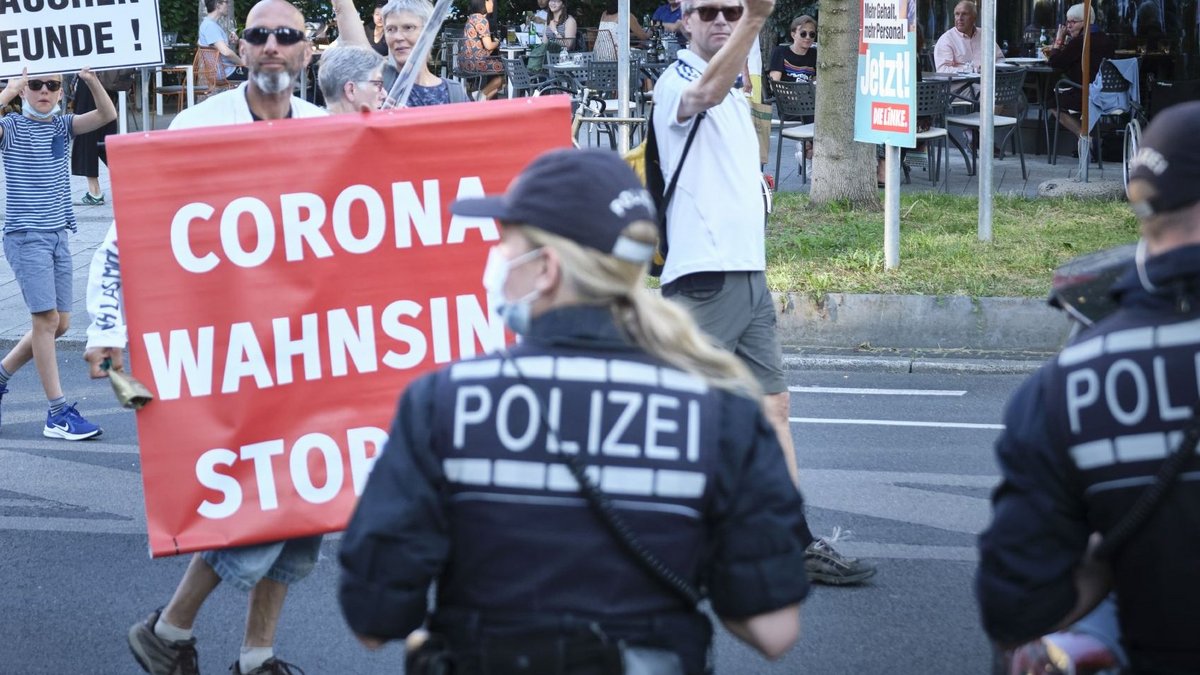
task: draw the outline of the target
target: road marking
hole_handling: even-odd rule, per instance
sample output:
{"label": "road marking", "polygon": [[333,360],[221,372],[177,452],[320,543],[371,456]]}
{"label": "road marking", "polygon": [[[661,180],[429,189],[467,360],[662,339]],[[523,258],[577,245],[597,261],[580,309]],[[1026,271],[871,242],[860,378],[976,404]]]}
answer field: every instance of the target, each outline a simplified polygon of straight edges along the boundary
{"label": "road marking", "polygon": [[1003,424],[968,423],[924,421],[834,418],[789,417],[789,422],[795,424],[833,424],[883,426],[918,427],[949,428],[995,430],[1005,429]]}
{"label": "road marking", "polygon": [[966,390],[940,390],[906,389],[861,388],[810,386],[790,386],[788,391],[798,393],[837,394],[852,395],[892,395],[915,396],[953,396],[960,397],[966,394]]}
{"label": "road marking", "polygon": [[29,451],[48,451],[79,452],[105,454],[139,454],[138,445],[132,444],[110,443],[98,440],[69,441],[63,440],[37,439],[6,439],[0,441],[0,450]]}
{"label": "road marking", "polygon": [[[3,421],[5,425],[18,423],[39,422],[45,422],[47,415],[47,409],[43,408],[35,411],[18,411],[6,412],[3,417]],[[130,413],[130,411],[119,406],[111,406],[113,407],[95,408],[86,411],[86,417],[90,418],[111,415],[121,413]]]}

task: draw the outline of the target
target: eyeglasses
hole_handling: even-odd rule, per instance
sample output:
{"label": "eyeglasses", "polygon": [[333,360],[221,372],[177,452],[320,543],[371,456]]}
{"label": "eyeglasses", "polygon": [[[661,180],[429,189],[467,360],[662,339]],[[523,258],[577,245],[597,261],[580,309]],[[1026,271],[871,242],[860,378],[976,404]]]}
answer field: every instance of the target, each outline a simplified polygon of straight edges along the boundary
{"label": "eyeglasses", "polygon": [[799,31],[798,36],[803,39],[807,39],[810,38],[815,40],[817,38],[817,34],[815,31],[811,32],[805,31]]}
{"label": "eyeglasses", "polygon": [[259,27],[245,29],[242,34],[242,39],[254,46],[261,46],[266,44],[270,36],[274,35],[278,44],[282,46],[287,46],[295,44],[305,39],[305,33],[298,29],[287,27],[279,27],[271,29]]}
{"label": "eyeglasses", "polygon": [[742,6],[728,6],[722,7],[710,6],[694,7],[692,11],[698,14],[702,22],[713,22],[716,18],[718,13],[721,13],[727,22],[734,22],[740,19],[744,10]]}
{"label": "eyeglasses", "polygon": [[28,88],[33,91],[39,91],[44,87],[51,93],[59,91],[62,86],[62,82],[54,80],[46,81],[38,79],[32,79],[27,82]]}

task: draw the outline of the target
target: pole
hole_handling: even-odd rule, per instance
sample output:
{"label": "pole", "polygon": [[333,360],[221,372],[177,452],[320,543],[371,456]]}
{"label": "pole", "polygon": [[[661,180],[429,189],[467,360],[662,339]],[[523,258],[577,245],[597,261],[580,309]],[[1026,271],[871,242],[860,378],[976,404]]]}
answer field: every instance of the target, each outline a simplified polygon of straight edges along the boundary
{"label": "pole", "polygon": [[123,134],[128,133],[128,122],[127,118],[128,102],[128,92],[123,89],[118,92],[118,133]]}
{"label": "pole", "polygon": [[899,264],[900,214],[900,190],[901,160],[900,147],[890,144],[885,144],[885,225],[884,238],[885,269],[895,269]]}
{"label": "pole", "polygon": [[1081,123],[1080,136],[1077,144],[1079,157],[1079,169],[1080,177],[1083,182],[1088,182],[1090,165],[1089,159],[1090,153],[1089,95],[1090,83],[1092,76],[1090,70],[1090,51],[1091,47],[1090,32],[1090,2],[1084,1],[1083,6],[1083,34],[1081,98]]}
{"label": "pole", "polygon": [[[979,104],[980,110],[980,123],[979,156],[977,167],[979,202],[978,239],[982,241],[992,241],[993,189],[992,167],[995,132],[994,122],[996,45],[995,40],[995,0],[985,0],[980,8],[984,13],[982,24],[977,30],[982,30],[982,61],[980,65],[981,83]],[[1014,133],[1020,133],[1019,123]]]}
{"label": "pole", "polygon": [[[630,8],[630,0],[619,0],[618,7],[618,17],[617,56],[618,70],[617,87],[618,107],[617,112],[619,117],[624,118],[629,117],[630,68],[630,28],[629,24]],[[618,142],[618,151],[623,154],[629,151],[629,125],[623,124],[617,124]]]}

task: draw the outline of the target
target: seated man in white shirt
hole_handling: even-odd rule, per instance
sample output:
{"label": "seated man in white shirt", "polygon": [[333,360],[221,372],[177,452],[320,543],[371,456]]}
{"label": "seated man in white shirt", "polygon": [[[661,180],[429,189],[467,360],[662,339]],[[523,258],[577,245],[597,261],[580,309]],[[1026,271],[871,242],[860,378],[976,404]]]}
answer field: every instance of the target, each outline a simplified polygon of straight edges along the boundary
{"label": "seated man in white shirt", "polygon": [[[954,27],[948,30],[938,39],[934,51],[934,61],[937,72],[952,73],[968,70],[978,71],[982,63],[982,34],[977,27],[977,6],[972,0],[961,0],[954,8]],[[997,45],[995,52],[997,61],[1003,61],[1003,54]]]}

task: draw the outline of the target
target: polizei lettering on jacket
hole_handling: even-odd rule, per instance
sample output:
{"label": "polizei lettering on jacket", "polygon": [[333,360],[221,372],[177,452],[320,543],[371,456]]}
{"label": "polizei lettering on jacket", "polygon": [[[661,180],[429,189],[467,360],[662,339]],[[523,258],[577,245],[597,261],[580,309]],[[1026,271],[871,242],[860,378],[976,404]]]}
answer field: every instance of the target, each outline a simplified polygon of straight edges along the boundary
{"label": "polizei lettering on jacket", "polygon": [[453,396],[451,447],[467,456],[446,458],[443,466],[450,483],[531,491],[576,492],[578,485],[561,460],[545,457],[549,454],[581,453],[605,459],[588,465],[587,471],[605,492],[644,497],[695,498],[703,493],[706,475],[697,469],[703,447],[701,413],[707,385],[701,378],[667,367],[618,359],[543,356],[517,358],[522,378],[472,381],[484,371],[511,375],[514,365],[494,359],[452,365],[452,380],[459,380]]}
{"label": "polizei lettering on jacket", "polygon": [[1177,430],[1181,422],[1191,416],[1191,406],[1200,391],[1200,352],[1194,348],[1200,344],[1200,321],[1194,321],[1116,331],[1068,347],[1058,356],[1059,365],[1069,367],[1063,379],[1065,408],[1069,433],[1075,441],[1069,451],[1079,469],[1086,470],[1124,463],[1162,459],[1178,445],[1183,432]]}

